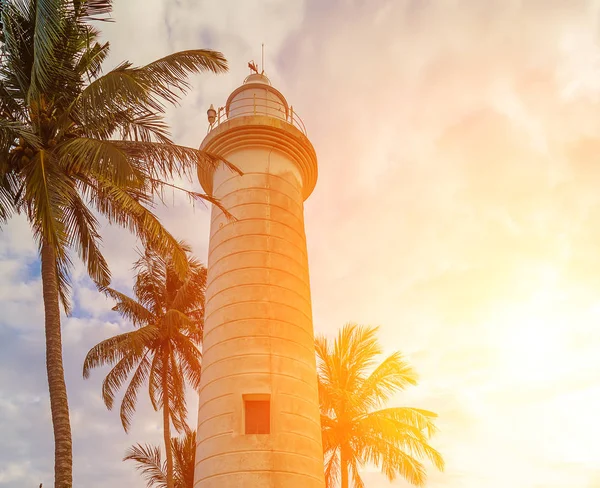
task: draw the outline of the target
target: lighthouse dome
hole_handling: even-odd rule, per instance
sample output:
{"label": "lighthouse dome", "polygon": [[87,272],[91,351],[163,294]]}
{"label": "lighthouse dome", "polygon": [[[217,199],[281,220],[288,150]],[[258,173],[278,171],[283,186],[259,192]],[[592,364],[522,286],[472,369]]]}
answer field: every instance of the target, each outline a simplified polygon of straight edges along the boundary
{"label": "lighthouse dome", "polygon": [[244,80],[243,84],[254,83],[262,83],[270,86],[272,84],[271,83],[268,77],[263,73],[253,73],[248,76]]}

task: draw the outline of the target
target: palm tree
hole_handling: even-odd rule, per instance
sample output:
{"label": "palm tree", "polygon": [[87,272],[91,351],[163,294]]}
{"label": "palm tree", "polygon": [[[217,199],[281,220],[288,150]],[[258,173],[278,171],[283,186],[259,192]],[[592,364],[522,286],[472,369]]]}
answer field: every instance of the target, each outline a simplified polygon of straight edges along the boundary
{"label": "palm tree", "polygon": [[376,338],[377,328],[346,324],[332,344],[323,336],[316,338],[317,363],[323,446],[325,457],[325,475],[328,488],[333,488],[340,478],[342,488],[348,488],[350,471],[352,475],[354,488],[364,487],[358,468],[367,463],[378,465],[391,482],[399,474],[416,486],[423,486],[426,479],[425,467],[417,458],[428,458],[440,471],[445,466],[441,455],[428,444],[428,439],[435,430],[433,419],[438,415],[425,410],[404,407],[382,408],[391,395],[411,385],[416,385],[416,374],[404,360],[399,352],[393,353],[376,367],[376,358],[382,351]]}
{"label": "palm tree", "polygon": [[[136,468],[141,471],[147,483],[148,488],[164,488],[167,486],[166,463],[161,460],[161,456],[160,447],[154,446],[137,444],[129,449],[126,453],[124,461],[129,460],[135,461],[137,465]],[[174,488],[193,488],[194,478],[196,439],[195,431],[188,430],[183,438],[172,437],[171,442],[171,448],[173,453],[174,463]]]}
{"label": "palm tree", "polygon": [[[154,410],[162,409],[166,460],[167,488],[174,488],[170,424],[179,432],[186,430],[185,420],[187,413],[185,398],[186,383],[197,389],[200,381],[201,361],[200,345],[202,340],[206,268],[193,258],[189,257],[188,273],[182,278],[178,275],[174,260],[148,248],[135,265],[137,273],[133,290],[135,299],[110,288],[105,289],[107,294],[118,302],[113,309],[131,322],[136,329],[105,340],[93,347],[86,356],[83,367],[83,375],[87,379],[92,368],[108,364],[114,365],[104,380],[102,387],[103,399],[108,409],[112,408],[116,391],[126,383],[131,372],[133,372],[122,401],[120,411],[121,422],[127,433],[136,405],[138,391],[144,382],[148,382],[150,399]],[[181,247],[188,253],[190,248],[181,242]]]}
{"label": "palm tree", "polygon": [[[186,273],[186,254],[149,209],[155,196],[170,185],[165,179],[190,173],[200,164],[215,164],[216,159],[197,150],[176,145],[171,141],[163,116],[166,105],[176,103],[189,87],[185,79],[187,73],[227,71],[226,61],[220,53],[203,50],[178,52],[141,67],[125,62],[102,76],[101,67],[109,52],[109,43],[98,43],[99,33],[89,20],[106,20],[111,10],[111,0],[2,0],[0,14],[0,226],[16,213],[23,213],[29,221],[40,252],[45,316],[46,361],[55,444],[55,488],[72,488],[72,446],[67,395],[63,368],[60,317],[60,303],[69,314],[69,275],[72,251],[76,252],[86,265],[90,277],[101,287],[110,282],[109,269],[99,247],[100,240],[98,214],[134,232],[144,242],[172,256],[178,273]],[[194,192],[187,192],[191,198],[211,198]]]}

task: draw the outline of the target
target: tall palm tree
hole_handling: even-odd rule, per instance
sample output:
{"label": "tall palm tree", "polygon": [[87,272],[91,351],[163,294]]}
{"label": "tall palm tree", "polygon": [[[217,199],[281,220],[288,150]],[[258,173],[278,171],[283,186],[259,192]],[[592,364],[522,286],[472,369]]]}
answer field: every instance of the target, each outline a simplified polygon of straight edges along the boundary
{"label": "tall palm tree", "polygon": [[[109,44],[98,42],[99,33],[88,21],[106,19],[111,10],[111,0],[1,0],[0,14],[0,226],[16,213],[23,213],[29,221],[40,252],[45,316],[46,361],[55,444],[55,488],[72,488],[72,446],[67,395],[63,371],[60,317],[60,303],[69,314],[69,274],[73,250],[83,260],[92,279],[102,287],[110,281],[109,269],[101,253],[98,214],[134,232],[143,242],[172,255],[178,273],[185,273],[187,264],[185,253],[148,208],[164,188],[171,186],[165,179],[191,173],[198,164],[215,164],[215,159],[195,149],[175,145],[171,140],[163,116],[166,105],[177,102],[189,86],[185,79],[187,73],[227,71],[226,61],[220,53],[203,50],[186,51],[173,54],[141,67],[125,62],[103,75],[101,67],[109,52]],[[187,192],[191,198],[211,198],[194,192]]]}
{"label": "tall palm tree", "polygon": [[[131,460],[136,462],[137,466],[146,480],[148,488],[165,488],[167,485],[166,462],[162,461],[160,447],[154,446],[137,444],[129,449],[126,453],[124,460]],[[174,463],[174,488],[193,488],[194,482],[195,455],[196,445],[196,436],[195,431],[188,430],[183,438],[173,437],[171,440],[171,448],[173,453]]]}
{"label": "tall palm tree", "polygon": [[[197,389],[200,381],[201,355],[199,348],[202,340],[206,268],[193,258],[189,257],[188,271],[183,278],[178,275],[174,260],[148,248],[136,263],[137,274],[133,290],[135,299],[110,288],[104,291],[118,303],[113,309],[129,320],[136,329],[105,340],[93,347],[86,356],[83,367],[83,375],[87,379],[92,368],[108,364],[114,365],[102,383],[102,392],[104,401],[108,409],[112,408],[116,391],[126,383],[131,372],[133,372],[121,404],[120,415],[123,428],[128,431],[136,405],[138,391],[144,382],[148,382],[150,399],[154,410],[162,409],[166,458],[167,488],[174,488],[170,424],[179,432],[186,430],[185,420],[187,413],[185,398],[186,383]],[[189,253],[189,248],[181,242],[181,247]]]}
{"label": "tall palm tree", "polygon": [[342,488],[348,488],[350,472],[354,488],[364,487],[358,468],[367,463],[378,465],[391,482],[399,474],[415,486],[423,486],[426,479],[425,467],[417,458],[428,458],[440,471],[445,466],[441,455],[429,445],[428,440],[435,430],[433,419],[438,415],[425,410],[403,407],[382,408],[390,396],[408,386],[416,384],[416,374],[404,360],[399,352],[393,353],[376,366],[376,359],[382,352],[376,337],[377,328],[346,324],[332,344],[323,336],[316,338],[319,395],[320,401],[323,445],[325,457],[325,475],[328,487],[333,488],[340,479]]}

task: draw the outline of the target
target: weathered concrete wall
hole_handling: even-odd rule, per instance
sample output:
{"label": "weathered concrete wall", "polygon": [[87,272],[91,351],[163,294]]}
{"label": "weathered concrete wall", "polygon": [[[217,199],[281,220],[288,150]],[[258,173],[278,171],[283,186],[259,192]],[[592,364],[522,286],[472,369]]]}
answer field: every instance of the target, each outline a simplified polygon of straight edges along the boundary
{"label": "weathered concrete wall", "polygon": [[[308,267],[303,215],[303,173],[288,152],[265,142],[265,137],[257,136],[255,144],[248,139],[239,144],[230,144],[222,155],[245,172],[241,177],[222,166],[213,173],[212,192],[238,220],[230,222],[217,207],[213,207],[210,235],[202,381],[198,419],[195,488],[233,487],[324,488],[323,466]],[[267,435],[244,435],[244,395],[261,395],[271,399],[271,433]]]}

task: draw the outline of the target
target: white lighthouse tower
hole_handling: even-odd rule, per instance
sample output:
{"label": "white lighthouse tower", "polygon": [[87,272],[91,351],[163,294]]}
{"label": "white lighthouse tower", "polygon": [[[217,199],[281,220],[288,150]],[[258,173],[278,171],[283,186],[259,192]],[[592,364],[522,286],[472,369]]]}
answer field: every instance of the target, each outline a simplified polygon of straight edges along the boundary
{"label": "white lighthouse tower", "polygon": [[228,220],[221,210],[213,206],[211,219],[203,350],[203,366],[198,417],[195,488],[324,488],[323,463],[308,266],[302,202],[313,192],[317,177],[317,158],[302,123],[281,93],[273,87],[266,76],[257,72],[250,75],[229,97],[223,110],[209,109],[210,130],[202,144],[203,149],[226,159],[243,172],[241,176],[222,166],[213,171],[199,172],[199,179],[205,191],[214,195],[236,219]]}

